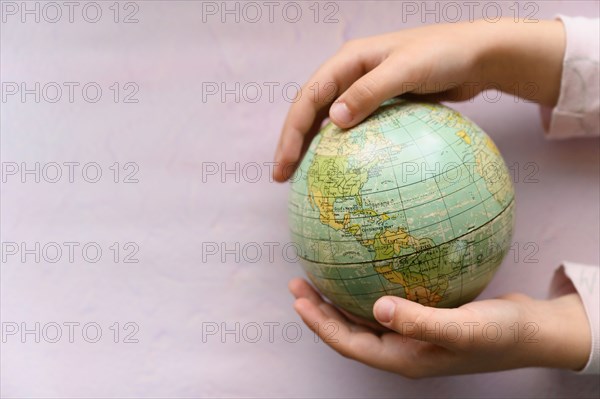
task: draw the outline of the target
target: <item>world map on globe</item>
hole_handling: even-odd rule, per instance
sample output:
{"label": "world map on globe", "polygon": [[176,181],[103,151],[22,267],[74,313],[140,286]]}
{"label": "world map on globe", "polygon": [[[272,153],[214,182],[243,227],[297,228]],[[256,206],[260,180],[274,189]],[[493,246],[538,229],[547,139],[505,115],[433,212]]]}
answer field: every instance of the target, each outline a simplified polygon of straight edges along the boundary
{"label": "world map on globe", "polygon": [[473,300],[488,284],[510,247],[514,218],[514,192],[510,174],[496,146],[483,130],[458,112],[440,104],[418,103],[395,99],[385,103],[371,116],[354,128],[343,130],[331,123],[326,124],[313,140],[292,179],[289,207],[290,227],[293,241],[298,247],[302,265],[314,286],[338,307],[358,316],[373,319],[372,308],[375,301],[383,295],[396,295],[428,306],[454,307]]}

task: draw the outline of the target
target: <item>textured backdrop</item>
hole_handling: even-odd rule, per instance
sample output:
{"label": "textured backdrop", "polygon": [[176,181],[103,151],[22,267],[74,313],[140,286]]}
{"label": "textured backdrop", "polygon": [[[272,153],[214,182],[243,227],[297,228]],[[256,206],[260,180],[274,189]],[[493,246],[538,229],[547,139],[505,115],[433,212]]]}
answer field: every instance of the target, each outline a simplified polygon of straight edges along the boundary
{"label": "textured backdrop", "polygon": [[[286,281],[303,273],[288,244],[287,186],[270,183],[269,169],[282,122],[297,87],[346,40],[430,23],[475,17],[512,17],[551,18],[557,13],[598,17],[598,2],[471,2],[441,3],[364,1],[272,3],[176,1],[78,3],[2,2],[1,33],[1,241],[1,392],[2,396],[92,397],[225,396],[321,397],[445,397],[598,396],[598,379],[555,370],[533,369],[413,381],[346,360],[318,341],[294,312]],[[544,138],[537,107],[506,95],[490,94],[456,106],[492,135],[514,175],[517,200],[517,222],[513,248],[482,298],[515,291],[545,298],[552,273],[562,260],[599,264],[599,141],[548,142]]]}

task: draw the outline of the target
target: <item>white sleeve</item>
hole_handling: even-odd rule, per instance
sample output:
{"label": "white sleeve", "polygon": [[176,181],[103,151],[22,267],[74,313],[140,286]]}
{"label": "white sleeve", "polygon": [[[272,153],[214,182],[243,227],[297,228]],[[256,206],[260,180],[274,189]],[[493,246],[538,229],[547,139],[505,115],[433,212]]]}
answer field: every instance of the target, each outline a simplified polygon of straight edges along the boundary
{"label": "white sleeve", "polygon": [[[590,353],[587,364],[579,373],[584,374],[600,374],[600,268],[596,266],[587,265],[570,262],[563,262],[563,264],[557,269],[553,278],[550,291],[552,297],[558,296],[566,294],[565,290],[572,290],[573,285],[581,298],[589,321],[592,340]],[[569,279],[572,284],[569,284]]]}
{"label": "white sleeve", "polygon": [[541,107],[542,120],[546,130],[546,137],[550,139],[560,139],[574,137],[596,137],[600,135],[600,71],[599,67],[600,55],[600,20],[581,17],[570,17],[561,15],[557,18],[562,21],[566,35],[566,46],[561,79],[560,92],[558,102],[554,108]]}

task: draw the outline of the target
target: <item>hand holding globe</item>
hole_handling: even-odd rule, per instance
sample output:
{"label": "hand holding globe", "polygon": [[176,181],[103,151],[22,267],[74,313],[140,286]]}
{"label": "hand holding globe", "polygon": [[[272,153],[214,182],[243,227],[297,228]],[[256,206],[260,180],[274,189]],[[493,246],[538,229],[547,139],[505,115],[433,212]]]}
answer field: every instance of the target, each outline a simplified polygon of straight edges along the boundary
{"label": "hand holding globe", "polygon": [[[412,377],[482,372],[532,366],[583,369],[589,356],[591,335],[585,309],[573,286],[554,300],[536,300],[521,294],[509,294],[498,298],[471,302],[490,280],[510,244],[514,207],[513,188],[496,146],[482,130],[456,112],[439,105],[406,102],[380,103],[406,93],[428,100],[466,100],[478,94],[490,82],[503,91],[549,106],[555,106],[559,93],[565,37],[560,21],[541,21],[535,24],[517,24],[503,20],[492,25],[483,21],[418,28],[350,42],[316,72],[304,88],[335,86],[335,91],[320,90],[316,96],[303,95],[289,110],[276,153],[274,179],[285,182],[297,166],[289,205],[292,234],[302,250],[303,264],[311,281],[333,304],[327,301],[303,279],[293,279],[288,287],[296,299],[294,306],[306,324],[318,334],[324,342],[343,355],[372,366]],[[537,92],[514,92],[514,87],[534,81]],[[333,123],[319,131],[328,112]]]}

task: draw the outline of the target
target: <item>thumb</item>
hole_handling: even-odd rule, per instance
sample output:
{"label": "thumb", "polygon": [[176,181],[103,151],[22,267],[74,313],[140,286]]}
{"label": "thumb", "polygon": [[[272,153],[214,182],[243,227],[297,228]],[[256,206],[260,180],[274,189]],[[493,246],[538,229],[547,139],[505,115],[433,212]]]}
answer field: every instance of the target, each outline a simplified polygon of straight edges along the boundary
{"label": "thumb", "polygon": [[332,105],[329,112],[330,119],[338,126],[342,128],[349,128],[354,126],[361,122],[374,111],[386,100],[399,95],[406,91],[403,87],[403,79],[406,76],[399,76],[398,67],[393,67],[391,62],[384,62],[357,80],[344,92],[339,97]]}
{"label": "thumb", "polygon": [[429,307],[403,298],[392,296],[384,296],[375,303],[373,313],[379,323],[397,332],[403,336],[444,346],[455,346],[465,340],[465,328],[474,323],[469,322],[465,310],[459,308],[453,309],[445,309]]}

